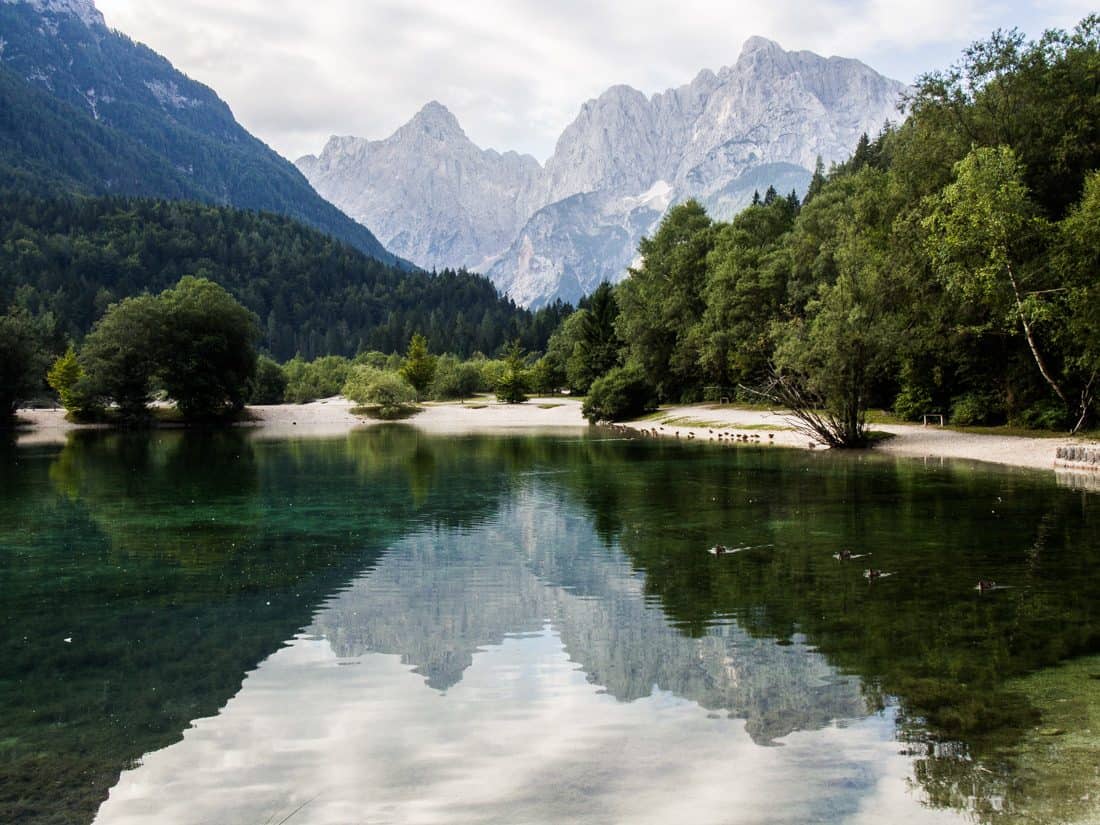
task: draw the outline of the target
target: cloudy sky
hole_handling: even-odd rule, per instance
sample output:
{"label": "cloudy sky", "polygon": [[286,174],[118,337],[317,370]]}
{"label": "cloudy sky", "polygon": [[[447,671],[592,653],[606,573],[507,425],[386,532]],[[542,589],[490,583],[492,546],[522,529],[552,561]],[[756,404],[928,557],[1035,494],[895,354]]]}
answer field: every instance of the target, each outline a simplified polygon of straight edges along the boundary
{"label": "cloudy sky", "polygon": [[1032,35],[1052,26],[1069,27],[1091,10],[1092,0],[816,0],[638,0],[309,0],[96,0],[109,25],[156,49],[189,75],[215,88],[245,126],[290,159],[318,151],[331,133],[382,139],[406,121],[426,102],[436,98],[456,114],[469,136],[481,146],[526,151],[545,161],[562,129],[572,120],[582,103],[615,83],[626,83],[649,93],[686,83],[703,67],[715,69],[736,61],[742,41],[755,34],[771,37],[787,48],[854,57],[899,80],[910,81],[923,70],[948,65],[965,44],[999,27],[1017,27]]}

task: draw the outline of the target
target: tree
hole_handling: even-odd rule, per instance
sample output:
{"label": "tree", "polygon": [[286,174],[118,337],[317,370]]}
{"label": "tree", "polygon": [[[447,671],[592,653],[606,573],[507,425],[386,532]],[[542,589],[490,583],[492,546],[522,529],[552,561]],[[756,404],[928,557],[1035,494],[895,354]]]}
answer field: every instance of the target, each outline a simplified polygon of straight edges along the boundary
{"label": "tree", "polygon": [[402,376],[363,365],[353,367],[342,390],[344,396],[371,410],[372,414],[379,418],[390,419],[405,417],[414,410],[417,397],[415,390]]}
{"label": "tree", "polygon": [[187,420],[211,418],[243,408],[256,369],[257,359],[254,343],[259,336],[258,325],[254,315],[238,303],[226,290],[209,280],[188,276],[158,297],[165,325],[160,332],[158,374],[161,385]]}
{"label": "tree", "polygon": [[427,339],[421,334],[416,332],[411,339],[400,374],[415,390],[418,398],[422,398],[427,394],[436,370],[436,358],[429,353]]}
{"label": "tree", "polygon": [[703,206],[693,199],[671,208],[652,238],[643,239],[639,246],[642,262],[620,286],[618,291],[620,313],[617,323],[618,335],[627,345],[632,360],[639,365],[662,399],[675,400],[698,394],[699,386],[698,358],[700,341],[691,334],[705,309],[704,289],[707,271],[707,257],[714,244],[714,227]]}
{"label": "tree", "polygon": [[160,341],[159,335],[164,325],[162,306],[156,298],[143,294],[111,305],[86,338],[79,356],[80,365],[87,377],[90,392],[96,397],[114,401],[118,405],[120,417],[126,422],[139,422],[147,417],[153,379],[159,365]]}
{"label": "tree", "polygon": [[57,392],[62,404],[71,415],[79,419],[93,417],[99,410],[99,406],[89,390],[88,382],[79,362],[75,348],[71,344],[65,353],[57,358],[47,374],[47,384]]}
{"label": "tree", "polygon": [[1072,406],[1055,370],[1044,353],[1038,327],[1052,309],[1046,297],[1059,288],[1049,279],[1050,271],[1026,266],[1050,226],[1040,217],[1023,180],[1023,170],[1011,147],[975,148],[955,167],[955,181],[929,202],[930,213],[923,223],[928,233],[929,254],[947,285],[963,299],[981,304],[993,320],[1009,319],[1020,327],[1038,371],[1055,395],[1067,406]]}
{"label": "tree", "polygon": [[527,373],[523,351],[517,339],[509,346],[505,360],[505,369],[496,386],[496,393],[498,400],[511,404],[524,403],[527,399],[527,392],[529,385],[529,378]]}
{"label": "tree", "polygon": [[567,363],[567,368],[570,384],[580,392],[586,392],[596,378],[605,374],[620,362],[622,345],[615,326],[620,313],[614,291],[610,284],[603,282],[585,301],[586,306],[578,312],[576,341]]}
{"label": "tree", "polygon": [[8,428],[14,424],[16,411],[20,404],[30,400],[43,386],[43,382],[49,362],[48,339],[43,322],[32,317],[24,308],[13,308],[5,315],[0,317],[0,428]]}
{"label": "tree", "polygon": [[655,407],[653,388],[648,384],[643,370],[635,364],[621,367],[616,367],[595,381],[582,407],[582,413],[592,424],[602,421],[614,421],[634,418]]}
{"label": "tree", "polygon": [[272,359],[266,356],[260,356],[257,362],[256,370],[250,383],[248,403],[264,405],[280,404],[284,403],[288,380],[282,367]]}

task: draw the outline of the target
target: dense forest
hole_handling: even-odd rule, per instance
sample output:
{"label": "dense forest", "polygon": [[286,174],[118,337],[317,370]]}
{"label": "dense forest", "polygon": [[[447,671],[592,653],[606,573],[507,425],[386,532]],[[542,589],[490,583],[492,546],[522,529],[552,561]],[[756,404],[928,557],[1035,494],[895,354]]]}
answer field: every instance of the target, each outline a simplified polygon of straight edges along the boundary
{"label": "dense forest", "polygon": [[261,348],[282,361],[298,354],[308,359],[327,354],[351,356],[363,351],[403,352],[415,332],[422,332],[432,350],[466,356],[479,352],[491,355],[516,338],[529,350],[544,350],[549,335],[571,308],[556,304],[534,314],[501,297],[486,278],[465,272],[412,273],[381,263],[324,234],[280,216],[191,203],[125,198],[48,197],[10,190],[0,193],[0,308],[15,304],[36,316],[52,315],[61,337],[80,341],[110,304],[139,293],[163,291],[188,275],[207,278],[221,285],[259,318]]}
{"label": "dense forest", "polygon": [[938,411],[957,424],[1015,423],[1033,427],[1080,429],[1096,415],[1100,348],[1100,20],[1093,14],[1072,32],[1052,31],[1030,43],[1018,32],[1000,32],[968,49],[953,68],[921,77],[906,102],[907,118],[862,141],[849,161],[828,171],[819,168],[803,201],[771,192],[728,223],[714,222],[695,201],[673,207],[655,235],[641,244],[642,262],[626,281],[567,319],[552,339],[543,372],[553,372],[579,392],[590,392],[588,413],[598,419],[637,413],[655,400],[673,402],[730,396],[788,404],[808,413],[822,437],[834,444],[865,444],[868,407],[891,408],[906,419]]}

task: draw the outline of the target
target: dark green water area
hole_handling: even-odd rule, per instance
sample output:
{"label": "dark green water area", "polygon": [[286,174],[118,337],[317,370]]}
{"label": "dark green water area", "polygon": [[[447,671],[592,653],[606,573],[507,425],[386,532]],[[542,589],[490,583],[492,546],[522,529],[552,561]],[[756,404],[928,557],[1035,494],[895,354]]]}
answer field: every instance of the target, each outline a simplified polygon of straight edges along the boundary
{"label": "dark green water area", "polygon": [[[1049,474],[859,455],[624,440],[599,430],[553,435],[434,436],[394,424],[331,439],[255,440],[245,433],[77,434],[61,445],[0,448],[0,823],[262,823],[681,822],[702,823],[1095,822],[1100,804],[1100,495],[1061,488]],[[706,552],[717,543],[740,550],[719,557]]]}

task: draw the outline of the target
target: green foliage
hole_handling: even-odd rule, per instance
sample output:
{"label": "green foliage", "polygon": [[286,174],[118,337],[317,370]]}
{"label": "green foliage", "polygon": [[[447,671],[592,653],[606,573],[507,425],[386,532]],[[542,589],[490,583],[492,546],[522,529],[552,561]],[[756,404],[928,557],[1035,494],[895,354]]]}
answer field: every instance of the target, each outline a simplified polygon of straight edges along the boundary
{"label": "green foliage", "polygon": [[160,365],[160,335],[166,324],[162,304],[153,296],[144,295],[126,299],[110,306],[86,338],[79,354],[80,365],[86,374],[91,395],[98,400],[116,402],[123,421],[136,422],[148,418],[148,405],[153,392],[153,380]]}
{"label": "green foliage", "polygon": [[955,399],[952,404],[949,422],[959,426],[969,426],[986,425],[996,423],[999,416],[996,400],[992,396],[981,393],[968,393]]}
{"label": "green foliage", "polygon": [[479,367],[471,362],[460,362],[455,356],[445,355],[437,358],[435,373],[430,389],[430,397],[435,400],[448,400],[468,398],[476,394],[482,387],[482,376]]}
{"label": "green foliage", "polygon": [[166,325],[160,333],[159,383],[187,419],[209,418],[243,408],[257,364],[254,342],[258,335],[255,317],[222,288],[207,279],[184,277],[178,285],[159,296]]}
{"label": "green foliage", "polygon": [[552,331],[572,308],[557,303],[533,313],[500,296],[489,279],[462,271],[426,275],[385,265],[325,235],[280,216],[188,203],[114,198],[42,197],[3,188],[0,180],[0,306],[19,301],[35,314],[53,313],[64,336],[79,342],[110,303],[147,291],[155,293],[175,285],[184,275],[201,275],[222,286],[259,318],[262,349],[281,361],[300,353],[307,361],[326,354],[351,356],[364,351],[403,352],[415,330],[423,331],[431,350],[469,357],[476,352],[494,352],[517,336],[527,349],[542,351]]}
{"label": "green foliage", "polygon": [[324,356],[309,363],[297,356],[283,366],[287,381],[285,393],[285,402],[299,404],[340,395],[350,372],[352,362],[341,356]]}
{"label": "green foliage", "polygon": [[[186,277],[175,287],[156,296],[142,295],[111,305],[86,339],[78,357],[78,369],[83,372],[69,388],[76,387],[85,411],[108,400],[117,403],[122,420],[132,422],[148,418],[147,406],[155,387],[164,390],[187,420],[207,419],[242,408],[257,363],[252,343],[256,335],[255,318],[220,287],[206,279]],[[74,373],[70,366],[61,364],[70,378]]]}
{"label": "green foliage", "polygon": [[417,397],[416,389],[402,376],[391,372],[386,372],[364,365],[352,367],[342,391],[344,396],[369,409],[377,418],[390,419],[404,417],[414,408]]}
{"label": "green foliage", "polygon": [[568,379],[565,371],[555,357],[548,355],[539,359],[532,367],[529,372],[529,380],[531,389],[537,394],[542,395],[554,394],[567,385]]}
{"label": "green foliage", "polygon": [[88,420],[96,418],[101,411],[78,359],[75,349],[71,344],[64,354],[58,357],[48,372],[46,378],[49,385],[57,394],[66,410],[77,420]]}
{"label": "green foliage", "polygon": [[581,304],[582,308],[577,313],[575,340],[566,363],[567,378],[572,388],[579,393],[587,392],[593,381],[617,365],[620,361],[622,344],[615,327],[620,313],[615,293],[610,284],[604,282]]}
{"label": "green foliage", "polygon": [[256,369],[249,387],[248,403],[262,405],[272,405],[284,403],[288,384],[288,379],[282,366],[267,356],[260,356],[257,361]]}
{"label": "green foliage", "polygon": [[41,391],[49,361],[49,343],[47,331],[43,321],[34,318],[23,308],[13,308],[5,315],[0,317],[0,428],[10,427],[14,423],[16,409]]}
{"label": "green foliage", "polygon": [[615,368],[594,382],[583,404],[582,413],[591,422],[624,420],[634,418],[656,407],[654,390],[648,382],[644,370],[637,365],[630,364]]}
{"label": "green foliage", "polygon": [[704,294],[707,271],[707,258],[715,242],[713,224],[701,204],[693,199],[671,208],[653,237],[644,239],[638,248],[643,262],[619,288],[620,315],[617,324],[619,337],[626,343],[630,359],[640,366],[662,400],[679,400],[693,395],[691,390],[698,386],[699,339],[694,329],[706,309]]}
{"label": "green foliage", "polygon": [[526,401],[530,382],[526,367],[523,351],[518,341],[513,341],[509,347],[504,362],[504,370],[494,389],[499,400],[509,404],[518,404]]}
{"label": "green foliage", "polygon": [[428,392],[436,372],[436,358],[429,353],[427,339],[419,333],[415,333],[412,338],[406,354],[404,362],[400,370],[401,375],[415,390],[418,398],[424,397]]}

